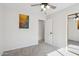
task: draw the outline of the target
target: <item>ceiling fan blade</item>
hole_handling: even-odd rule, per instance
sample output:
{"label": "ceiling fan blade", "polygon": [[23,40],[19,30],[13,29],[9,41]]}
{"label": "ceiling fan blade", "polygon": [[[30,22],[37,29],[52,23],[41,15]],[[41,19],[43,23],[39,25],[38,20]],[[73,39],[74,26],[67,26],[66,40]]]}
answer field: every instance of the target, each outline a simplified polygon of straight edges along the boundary
{"label": "ceiling fan blade", "polygon": [[69,14],[71,15],[67,15],[70,16],[75,15],[77,14]]}
{"label": "ceiling fan blade", "polygon": [[52,9],[56,9],[56,6],[53,6],[48,4]]}
{"label": "ceiling fan blade", "polygon": [[30,5],[33,6],[38,6],[42,4],[33,4],[35,5]]}
{"label": "ceiling fan blade", "polygon": [[78,15],[79,13],[76,13],[72,14],[69,15],[67,16]]}

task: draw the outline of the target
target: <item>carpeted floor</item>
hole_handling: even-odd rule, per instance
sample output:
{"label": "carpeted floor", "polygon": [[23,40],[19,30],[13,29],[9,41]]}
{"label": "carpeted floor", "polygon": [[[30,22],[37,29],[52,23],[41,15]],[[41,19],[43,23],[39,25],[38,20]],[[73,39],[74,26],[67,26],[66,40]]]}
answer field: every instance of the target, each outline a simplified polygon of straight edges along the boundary
{"label": "carpeted floor", "polygon": [[68,40],[68,45],[71,44],[79,46],[79,41]]}
{"label": "carpeted floor", "polygon": [[9,51],[5,51],[2,56],[45,56],[49,53],[58,49],[57,47],[53,46],[50,45],[43,42],[38,45],[27,47],[13,50]]}

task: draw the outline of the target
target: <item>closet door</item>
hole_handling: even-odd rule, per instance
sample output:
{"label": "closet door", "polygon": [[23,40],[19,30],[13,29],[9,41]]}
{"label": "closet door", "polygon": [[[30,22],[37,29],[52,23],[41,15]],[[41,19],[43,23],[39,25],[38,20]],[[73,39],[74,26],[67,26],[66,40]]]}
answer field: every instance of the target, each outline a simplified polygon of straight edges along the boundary
{"label": "closet door", "polygon": [[45,42],[49,44],[53,45],[53,26],[52,22],[53,24],[52,19],[49,19],[45,21]]}

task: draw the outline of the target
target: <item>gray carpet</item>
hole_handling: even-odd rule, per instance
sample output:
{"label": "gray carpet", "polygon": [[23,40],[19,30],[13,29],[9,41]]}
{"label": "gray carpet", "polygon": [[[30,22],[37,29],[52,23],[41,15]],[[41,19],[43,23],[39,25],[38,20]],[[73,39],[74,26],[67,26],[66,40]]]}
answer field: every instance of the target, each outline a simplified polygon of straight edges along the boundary
{"label": "gray carpet", "polygon": [[68,40],[68,44],[73,44],[79,46],[79,41]]}
{"label": "gray carpet", "polygon": [[32,46],[18,49],[13,50],[9,51],[5,51],[2,56],[45,56],[49,53],[58,49],[57,47],[49,45],[49,44],[44,43],[40,43],[39,45]]}

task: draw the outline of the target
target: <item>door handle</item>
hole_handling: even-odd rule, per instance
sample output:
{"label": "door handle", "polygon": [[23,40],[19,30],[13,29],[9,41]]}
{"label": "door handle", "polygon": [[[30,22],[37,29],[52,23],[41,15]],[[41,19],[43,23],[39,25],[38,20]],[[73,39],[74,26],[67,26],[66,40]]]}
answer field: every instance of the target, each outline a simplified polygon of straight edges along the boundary
{"label": "door handle", "polygon": [[50,34],[53,34],[51,31]]}

